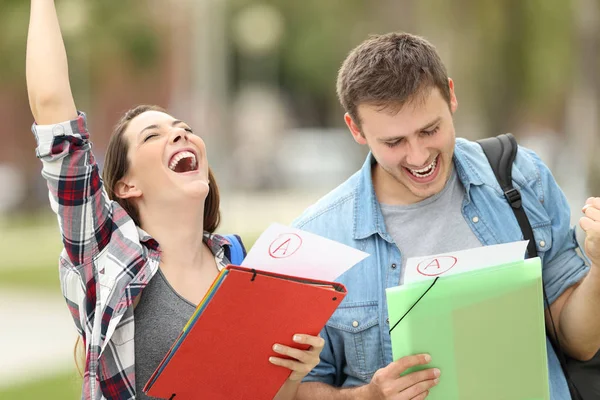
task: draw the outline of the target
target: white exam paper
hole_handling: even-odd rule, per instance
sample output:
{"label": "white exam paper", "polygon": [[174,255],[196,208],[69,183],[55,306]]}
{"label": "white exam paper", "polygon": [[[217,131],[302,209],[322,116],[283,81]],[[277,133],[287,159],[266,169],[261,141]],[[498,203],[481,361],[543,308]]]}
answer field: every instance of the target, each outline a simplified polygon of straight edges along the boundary
{"label": "white exam paper", "polygon": [[283,274],[298,277],[327,281],[333,281],[353,266],[367,257],[369,254],[345,245],[308,232],[278,224],[273,224],[262,233],[248,253],[241,266],[258,270]]}
{"label": "white exam paper", "polygon": [[431,279],[441,275],[446,276],[500,265],[517,261],[523,260],[526,252],[528,241],[520,241],[511,243],[487,246],[460,251],[420,257],[409,258],[406,264],[403,282],[404,284]]}

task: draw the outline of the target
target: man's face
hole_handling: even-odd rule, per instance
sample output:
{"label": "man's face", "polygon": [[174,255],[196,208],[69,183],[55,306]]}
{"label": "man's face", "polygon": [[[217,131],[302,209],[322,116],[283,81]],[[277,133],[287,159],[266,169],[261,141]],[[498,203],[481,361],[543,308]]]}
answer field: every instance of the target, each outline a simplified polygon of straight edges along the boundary
{"label": "man's face", "polygon": [[405,104],[398,113],[372,105],[364,104],[358,106],[358,113],[361,123],[360,129],[347,114],[345,119],[357,143],[368,145],[377,162],[373,174],[373,181],[379,201],[389,204],[410,204],[420,201],[438,193],[443,189],[451,172],[455,138],[452,115],[458,106],[453,88],[453,83],[450,79],[450,88],[451,100],[450,105],[444,99],[437,88],[431,89],[415,101]]}

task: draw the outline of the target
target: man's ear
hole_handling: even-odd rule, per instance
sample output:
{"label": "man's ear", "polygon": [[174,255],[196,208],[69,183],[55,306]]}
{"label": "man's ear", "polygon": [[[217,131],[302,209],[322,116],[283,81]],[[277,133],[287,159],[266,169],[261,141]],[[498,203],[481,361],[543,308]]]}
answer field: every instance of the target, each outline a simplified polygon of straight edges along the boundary
{"label": "man's ear", "polygon": [[454,83],[452,79],[448,77],[450,96],[450,108],[453,115],[456,111],[458,107],[458,103],[455,92],[454,87]]}
{"label": "man's ear", "polygon": [[130,181],[126,181],[125,179],[122,179],[117,182],[115,189],[115,194],[118,198],[125,199],[141,197],[142,191],[136,187],[134,183]]}
{"label": "man's ear", "polygon": [[368,143],[367,142],[364,136],[360,130],[360,128],[353,120],[351,116],[347,113],[345,113],[344,118],[345,122],[349,129],[353,137],[356,142],[362,145],[366,145]]}

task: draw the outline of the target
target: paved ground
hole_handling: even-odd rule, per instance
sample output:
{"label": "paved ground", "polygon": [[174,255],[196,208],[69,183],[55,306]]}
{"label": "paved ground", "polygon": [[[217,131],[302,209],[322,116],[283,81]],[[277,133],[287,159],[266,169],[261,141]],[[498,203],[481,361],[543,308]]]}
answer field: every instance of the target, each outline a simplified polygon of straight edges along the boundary
{"label": "paved ground", "polygon": [[70,368],[74,368],[73,350],[77,334],[71,318],[63,299],[59,295],[53,296],[0,289],[0,387],[9,386],[44,376],[54,375]]}

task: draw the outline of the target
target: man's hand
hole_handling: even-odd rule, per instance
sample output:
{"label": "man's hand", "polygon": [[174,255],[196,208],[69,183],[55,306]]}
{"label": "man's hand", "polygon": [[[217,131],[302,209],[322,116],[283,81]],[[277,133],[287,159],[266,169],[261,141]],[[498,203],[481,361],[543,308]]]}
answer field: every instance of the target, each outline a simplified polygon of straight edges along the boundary
{"label": "man's hand", "polygon": [[438,384],[440,373],[439,369],[428,369],[401,376],[401,374],[411,367],[428,364],[431,360],[430,356],[426,354],[420,354],[401,358],[376,372],[368,385],[373,399],[390,400],[421,400],[426,398],[431,388]]}
{"label": "man's hand", "polygon": [[600,269],[600,197],[592,197],[587,199],[586,203],[582,210],[585,216],[580,219],[580,227],[586,232],[585,247],[585,251],[594,266]]}

